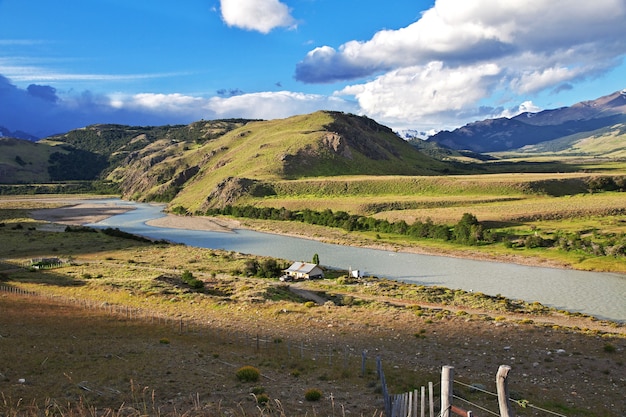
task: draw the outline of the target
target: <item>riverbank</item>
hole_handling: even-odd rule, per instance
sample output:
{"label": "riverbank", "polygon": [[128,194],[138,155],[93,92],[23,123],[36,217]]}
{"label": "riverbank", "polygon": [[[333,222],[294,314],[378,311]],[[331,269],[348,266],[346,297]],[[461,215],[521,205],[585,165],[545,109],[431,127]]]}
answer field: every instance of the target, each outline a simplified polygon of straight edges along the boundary
{"label": "riverbank", "polygon": [[[481,252],[470,248],[464,248],[456,250],[442,247],[416,246],[378,242],[351,234],[341,229],[335,229],[302,223],[271,221],[247,219],[237,220],[221,217],[185,216],[166,214],[166,216],[146,222],[149,226],[201,231],[224,232],[228,233],[234,230],[243,228],[287,236],[309,239],[327,243],[390,251],[428,255],[445,256],[468,259],[518,264],[522,265],[572,269],[570,264],[558,260],[504,253],[497,254]],[[36,210],[32,212],[33,219],[68,225],[80,225],[96,223],[115,215],[134,209],[132,207],[117,205],[113,202],[99,203],[75,203],[57,208]],[[57,199],[44,199],[41,201],[62,201]]]}
{"label": "riverbank", "polygon": [[[3,258],[29,258],[34,251],[72,253],[79,263],[55,270],[6,274],[6,284],[47,295],[50,301],[0,296],[3,354],[0,360],[0,372],[11,381],[26,380],[25,384],[13,382],[2,387],[8,398],[74,399],[83,394],[103,405],[115,407],[134,398],[122,396],[130,380],[155,397],[157,404],[189,410],[197,403],[205,410],[220,410],[229,415],[258,415],[250,391],[259,387],[283,404],[287,415],[342,415],[334,406],[345,408],[345,415],[371,415],[380,408],[381,396],[374,373],[359,377],[361,351],[367,350],[370,365],[376,355],[382,356],[386,374],[394,394],[437,380],[442,365],[455,366],[455,380],[468,384],[482,384],[492,392],[494,373],[502,363],[512,366],[511,387],[517,398],[568,416],[619,415],[626,413],[622,399],[626,384],[622,371],[626,339],[622,328],[581,316],[526,314],[406,300],[410,291],[380,279],[377,287],[365,284],[339,285],[332,280],[305,282],[329,300],[328,304],[311,306],[284,293],[286,284],[271,280],[230,274],[253,256],[245,254],[180,245],[149,245],[126,239],[113,239],[98,233],[50,233],[5,227],[3,233],[19,250],[3,247]],[[248,365],[258,366],[265,377],[255,385],[241,384],[233,375],[237,367]],[[190,291],[179,281],[182,268],[188,268],[206,284],[203,292]],[[130,309],[148,309],[171,319],[172,326],[160,326],[160,320],[144,320]],[[303,393],[311,387],[323,391],[323,401],[313,405],[303,401]],[[458,387],[473,403],[482,400],[491,408],[494,400]],[[183,333],[182,319],[202,326]],[[356,356],[350,367],[343,366],[345,355]],[[304,363],[300,347],[315,344],[315,350],[305,350]],[[110,317],[105,314],[114,307],[122,316]],[[73,300],[71,309],[61,302],[62,297]],[[280,347],[286,359],[273,359]],[[112,393],[109,397],[96,395],[97,391]],[[518,414],[534,412],[520,408]]]}

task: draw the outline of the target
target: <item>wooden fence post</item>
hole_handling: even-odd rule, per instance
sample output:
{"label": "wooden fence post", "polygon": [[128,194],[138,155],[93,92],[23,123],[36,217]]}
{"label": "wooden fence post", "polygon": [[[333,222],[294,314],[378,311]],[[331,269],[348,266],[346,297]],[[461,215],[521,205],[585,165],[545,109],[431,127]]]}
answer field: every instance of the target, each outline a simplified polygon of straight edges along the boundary
{"label": "wooden fence post", "polygon": [[510,407],[509,396],[507,381],[507,376],[512,367],[505,365],[501,365],[498,370],[496,377],[496,384],[498,401],[500,413],[500,417],[514,417],[514,413],[512,408]]}
{"label": "wooden fence post", "polygon": [[440,413],[441,417],[450,417],[450,408],[452,404],[453,385],[454,371],[454,367],[450,366],[442,366],[441,383],[441,409]]}
{"label": "wooden fence post", "polygon": [[434,417],[434,389],[433,382],[429,382],[429,387],[428,385],[429,391],[429,415],[430,417]]}
{"label": "wooden fence post", "polygon": [[361,375],[364,376],[366,371],[366,364],[367,350],[363,350],[362,352]]}

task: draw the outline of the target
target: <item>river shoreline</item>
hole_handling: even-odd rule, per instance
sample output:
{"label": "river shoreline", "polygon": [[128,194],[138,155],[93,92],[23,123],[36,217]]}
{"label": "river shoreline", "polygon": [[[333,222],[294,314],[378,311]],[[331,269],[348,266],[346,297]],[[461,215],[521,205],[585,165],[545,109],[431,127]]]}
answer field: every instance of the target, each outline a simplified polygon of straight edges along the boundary
{"label": "river shoreline", "polygon": [[[285,236],[313,240],[325,243],[379,250],[434,256],[442,256],[463,259],[515,264],[529,266],[577,270],[569,264],[550,259],[509,254],[487,254],[472,249],[454,250],[439,248],[435,249],[397,244],[383,243],[376,243],[369,240],[354,237],[342,230],[332,230],[319,226],[297,223],[298,231],[293,230],[293,225],[285,225],[275,222],[247,219],[237,220],[220,217],[214,217],[184,216],[167,213],[165,216],[147,221],[147,225],[164,228],[230,233],[238,229],[245,229]],[[113,202],[83,202],[75,200],[64,206],[53,208],[35,210],[31,213],[34,219],[65,225],[82,225],[98,223],[111,217],[135,209],[130,206],[120,205]],[[623,273],[620,271],[596,271],[604,272]],[[41,201],[50,201],[47,197]],[[51,199],[57,202],[61,200]]]}
{"label": "river shoreline", "polygon": [[[367,347],[372,354],[381,352],[388,367],[437,374],[442,365],[455,366],[457,378],[468,383],[488,383],[500,364],[508,364],[513,370],[511,381],[513,389],[524,397],[545,407],[544,401],[567,405],[574,415],[585,415],[604,407],[606,415],[623,415],[624,380],[621,374],[623,353],[626,349],[624,327],[584,316],[568,315],[553,311],[542,316],[479,310],[443,304],[418,303],[420,309],[408,307],[403,299],[373,294],[374,307],[328,305],[311,308],[271,302],[261,304],[232,300],[216,308],[207,308],[199,302],[187,303],[219,335],[250,335],[246,340],[259,341],[259,328],[267,340],[281,340],[280,344],[270,343],[271,347],[301,346],[300,340],[315,340],[323,347],[338,346],[335,358],[339,361],[345,346],[355,347],[357,354]],[[54,386],[59,375],[49,370],[41,373],[42,365],[64,364],[64,372],[82,372],[81,378],[96,386],[110,386],[112,380],[127,381],[131,369],[133,379],[145,382],[164,402],[205,386],[204,400],[222,401],[223,411],[230,403],[236,407],[246,393],[236,396],[242,385],[232,378],[232,364],[245,365],[254,354],[244,350],[239,338],[224,347],[220,338],[202,335],[202,339],[185,344],[179,335],[167,335],[172,344],[162,345],[158,340],[164,332],[147,336],[155,348],[144,349],[141,354],[155,352],[162,356],[166,348],[168,360],[161,366],[152,366],[158,358],[149,361],[149,366],[138,366],[137,346],[146,346],[146,337],[132,338],[137,332],[122,328],[123,338],[111,337],[110,322],[127,326],[125,319],[86,323],[97,311],[90,309],[67,313],[50,304],[56,299],[40,299],[47,304],[43,309],[31,301],[18,299],[12,307],[9,303],[18,296],[2,298],[4,334],[12,334],[10,354],[4,374],[22,378],[25,366],[22,352],[36,344],[50,359],[26,354],[37,383],[26,387]],[[369,403],[380,398],[359,384],[341,384],[343,379],[331,379],[322,371],[294,378],[288,361],[285,366],[264,366],[263,372],[270,377],[263,384],[275,398],[298,398],[291,391],[310,387],[312,381],[340,404]],[[81,224],[110,217],[113,206],[92,207],[74,204],[72,208],[54,212],[36,211],[39,219],[55,213],[54,221]],[[169,215],[158,219],[162,227],[177,226],[191,230],[226,225],[222,223],[198,222],[201,218]],[[107,380],[96,374],[84,376],[84,370],[101,369],[103,362],[108,369],[117,366],[129,371]],[[183,263],[196,249],[174,248],[167,244],[165,250],[154,246],[155,259],[168,250],[176,251]],[[104,261],[116,263],[124,270],[138,267],[137,263],[129,264],[126,255]],[[232,227],[259,230],[262,225],[245,221]],[[320,231],[303,237],[323,241]],[[68,355],[74,351],[89,351],[91,355]],[[132,209],[132,205],[118,201],[120,208]],[[23,389],[24,385],[8,384],[10,389]],[[59,341],[68,341],[67,347],[59,349]],[[45,396],[57,394],[46,387]],[[351,414],[359,414],[358,408],[350,408]],[[129,300],[139,300],[138,294],[134,294]],[[76,365],[76,358],[86,361]],[[327,362],[318,358],[318,365]]]}

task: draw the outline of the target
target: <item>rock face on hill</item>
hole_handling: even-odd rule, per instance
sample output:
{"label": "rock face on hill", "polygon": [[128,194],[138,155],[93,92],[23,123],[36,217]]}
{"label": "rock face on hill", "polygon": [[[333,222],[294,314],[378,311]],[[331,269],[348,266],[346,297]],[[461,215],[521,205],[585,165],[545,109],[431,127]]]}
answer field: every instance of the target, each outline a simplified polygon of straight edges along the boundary
{"label": "rock face on hill", "polygon": [[618,124],[626,123],[626,89],[594,100],[581,102],[568,107],[534,113],[526,112],[512,118],[489,119],[468,124],[452,131],[441,131],[427,140],[449,148],[461,150],[468,150],[476,152],[494,152],[512,150],[526,146],[554,140],[583,132],[590,132]]}
{"label": "rock face on hill", "polygon": [[[142,201],[169,202],[178,198],[187,208],[229,204],[246,197],[272,194],[272,182],[303,178],[348,175],[430,175],[450,171],[450,165],[427,156],[400,138],[390,129],[366,117],[338,112],[319,111],[315,113],[268,121],[240,119],[230,119],[195,122],[189,125],[161,126],[130,126],[111,124],[98,124],[49,137],[36,143],[46,151],[36,164],[44,174],[39,177],[27,177],[31,183],[50,181],[49,172],[59,173],[57,180],[107,180],[118,185],[124,197]],[[22,160],[13,156],[11,160],[3,161],[6,184],[17,179],[17,174],[9,174],[21,167]],[[27,154],[25,142],[15,155]],[[77,173],[84,173],[88,169],[90,178],[76,177]],[[55,160],[47,155],[55,152],[59,155]]]}
{"label": "rock face on hill", "polygon": [[448,165],[425,155],[400,138],[389,129],[368,118],[339,112],[321,112],[268,121],[233,119],[196,122],[186,126],[143,127],[114,125],[95,125],[48,138],[44,142],[69,146],[108,158],[109,164],[101,175],[118,184],[124,196],[135,200],[168,202],[176,200],[188,207],[196,208],[218,205],[233,204],[241,198],[272,194],[272,181],[321,176],[358,175],[430,175],[446,171]]}

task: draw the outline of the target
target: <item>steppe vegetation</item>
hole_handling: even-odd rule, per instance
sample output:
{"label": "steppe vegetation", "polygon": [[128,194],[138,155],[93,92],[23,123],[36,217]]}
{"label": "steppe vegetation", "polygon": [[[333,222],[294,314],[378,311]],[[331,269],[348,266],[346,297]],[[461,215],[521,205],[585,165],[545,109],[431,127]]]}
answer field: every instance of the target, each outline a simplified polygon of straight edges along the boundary
{"label": "steppe vegetation", "polygon": [[[434,287],[421,287],[381,279],[353,280],[339,272],[325,280],[308,282],[304,288],[328,300],[323,307],[300,296],[273,277],[260,278],[270,266],[286,262],[237,253],[145,241],[122,234],[98,232],[85,227],[64,228],[31,219],[30,210],[54,205],[32,201],[0,200],[0,239],[11,244],[0,246],[0,285],[39,294],[35,296],[1,293],[0,415],[38,415],[379,415],[382,403],[373,357],[381,354],[391,392],[402,392],[437,380],[441,365],[455,365],[460,382],[490,384],[499,364],[509,363],[517,373],[512,385],[517,397],[568,416],[619,415],[623,412],[623,352],[626,347],[623,326],[565,312],[552,311],[538,304]],[[49,270],[29,270],[30,258],[58,257],[69,261],[69,265]],[[493,408],[493,400],[459,387],[463,397]],[[242,369],[260,372],[258,381],[243,381],[237,374]],[[366,372],[361,374],[361,351],[369,351]]]}
{"label": "steppe vegetation", "polygon": [[[538,414],[522,405],[532,404],[569,416],[625,416],[623,363],[626,336],[622,325],[501,297],[444,288],[409,285],[378,278],[354,280],[339,270],[323,280],[288,285],[275,279],[289,261],[150,241],[114,229],[100,230],[35,221],[29,211],[63,204],[32,199],[0,200],[0,286],[0,360],[0,416],[291,415],[379,415],[383,404],[372,358],[381,355],[391,392],[403,392],[437,380],[441,365],[454,365],[461,383],[488,385],[500,364],[511,364],[518,415]],[[169,203],[169,210],[177,214],[237,216],[243,226],[346,244],[601,271],[626,272],[626,169],[623,158],[618,131],[606,130],[602,141],[565,139],[544,145],[543,153],[483,155],[434,147],[423,153],[371,119],[335,112],[321,112],[273,121],[229,120],[201,121],[185,126],[152,127],[96,125],[52,137],[37,144],[3,141],[0,159],[7,184],[0,185],[0,194],[120,192],[127,198]],[[493,400],[461,387],[456,394],[492,409]],[[32,259],[62,259],[38,270]],[[360,360],[365,349],[369,360],[363,371]]]}
{"label": "steppe vegetation", "polygon": [[242,198],[237,204],[192,211],[181,205],[172,205],[170,210],[179,214],[237,216],[246,226],[272,232],[309,236],[336,243],[394,248],[398,250],[443,252],[460,256],[501,258],[510,261],[529,263],[547,263],[557,266],[586,270],[626,272],[626,171],[623,165],[612,164],[595,173],[583,172],[563,174],[504,174],[434,177],[342,177],[275,182],[269,196]]}

